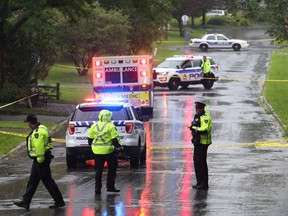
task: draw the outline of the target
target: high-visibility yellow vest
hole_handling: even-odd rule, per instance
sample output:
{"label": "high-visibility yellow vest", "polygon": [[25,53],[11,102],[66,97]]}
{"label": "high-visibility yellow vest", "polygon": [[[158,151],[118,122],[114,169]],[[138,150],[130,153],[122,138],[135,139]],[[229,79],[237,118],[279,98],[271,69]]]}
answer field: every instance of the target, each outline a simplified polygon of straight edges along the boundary
{"label": "high-visibility yellow vest", "polygon": [[203,61],[201,66],[203,69],[203,73],[205,74],[206,73],[210,73],[211,71],[211,63],[209,59],[207,57],[206,61]]}
{"label": "high-visibility yellow vest", "polygon": [[39,125],[36,129],[33,130],[31,134],[27,137],[27,147],[28,153],[31,158],[37,158],[37,160],[39,163],[43,163],[45,159],[45,152],[53,148],[53,146],[51,142],[51,137],[50,137],[48,129],[43,125]]}
{"label": "high-visibility yellow vest", "polygon": [[200,127],[197,127],[197,131],[199,132],[203,132],[205,133],[200,133],[200,144],[211,144],[212,142],[211,131],[212,133],[212,121],[210,116],[205,113],[205,114],[200,116]]}
{"label": "high-visibility yellow vest", "polygon": [[99,122],[93,124],[89,130],[88,134],[88,138],[93,139],[92,146],[92,150],[94,154],[101,154],[99,155],[109,154],[113,152],[115,148],[112,143],[112,139],[117,138],[120,145],[120,141],[118,132],[116,129],[114,124],[110,122],[103,122],[99,121]]}

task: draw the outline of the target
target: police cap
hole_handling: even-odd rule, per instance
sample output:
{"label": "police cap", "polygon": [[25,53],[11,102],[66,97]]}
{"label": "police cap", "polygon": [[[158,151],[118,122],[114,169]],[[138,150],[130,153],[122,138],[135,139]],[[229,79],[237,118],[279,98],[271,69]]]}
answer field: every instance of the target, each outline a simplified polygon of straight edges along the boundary
{"label": "police cap", "polygon": [[203,108],[207,105],[205,103],[200,101],[197,101],[195,102],[196,108],[198,107]]}
{"label": "police cap", "polygon": [[29,122],[33,124],[39,123],[38,122],[36,115],[32,114],[28,114],[30,115],[27,115],[26,120],[23,122]]}

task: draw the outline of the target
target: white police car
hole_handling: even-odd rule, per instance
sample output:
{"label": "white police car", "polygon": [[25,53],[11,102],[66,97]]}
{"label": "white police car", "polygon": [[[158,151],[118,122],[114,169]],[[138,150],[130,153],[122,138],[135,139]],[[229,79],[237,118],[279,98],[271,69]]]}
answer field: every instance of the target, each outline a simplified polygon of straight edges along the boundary
{"label": "white police car", "polygon": [[218,66],[212,58],[207,57],[211,63],[211,78],[213,79],[207,80],[209,79],[203,80],[203,74],[201,66],[202,62],[203,56],[181,55],[174,55],[174,56],[166,59],[158,65],[153,69],[153,82],[154,86],[168,87],[171,90],[177,90],[180,85],[182,88],[186,88],[192,84],[202,84],[207,89],[212,88],[214,82],[217,81],[217,77],[215,77],[214,72],[218,71]]}
{"label": "white police car", "polygon": [[220,49],[231,49],[231,47],[234,51],[238,51],[241,49],[245,49],[249,47],[249,43],[248,42],[244,40],[234,39],[230,39],[224,35],[222,34],[205,34],[201,39],[195,38],[190,40],[189,46],[191,47],[195,47],[199,48],[203,51],[208,51],[206,50],[215,48]]}
{"label": "white police car", "polygon": [[66,157],[67,167],[70,168],[76,167],[76,164],[83,163],[87,160],[93,159],[93,154],[91,148],[88,144],[88,131],[92,124],[98,121],[98,115],[101,110],[106,109],[113,113],[112,120],[119,134],[121,144],[124,148],[124,158],[130,158],[130,164],[131,168],[135,168],[139,167],[139,164],[145,164],[146,158],[146,134],[144,126],[141,120],[142,120],[137,111],[132,104],[119,101],[104,100],[97,102],[89,102],[78,104],[68,124],[66,135]]}

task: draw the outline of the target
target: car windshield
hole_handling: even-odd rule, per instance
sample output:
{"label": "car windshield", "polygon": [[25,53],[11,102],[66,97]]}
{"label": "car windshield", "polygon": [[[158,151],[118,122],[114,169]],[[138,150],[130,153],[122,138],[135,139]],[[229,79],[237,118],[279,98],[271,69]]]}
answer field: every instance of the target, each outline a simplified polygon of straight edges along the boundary
{"label": "car windshield", "polygon": [[176,59],[174,60],[166,60],[159,64],[156,68],[172,68],[177,69],[177,66],[181,66],[181,65],[183,61],[184,60],[178,59],[180,60]]}
{"label": "car windshield", "polygon": [[129,113],[128,112],[127,108],[122,107],[118,106],[114,107],[106,107],[100,106],[102,107],[84,107],[77,109],[71,119],[73,121],[98,121],[98,116],[100,111],[104,109],[111,111],[113,113],[111,121],[112,120],[131,120],[131,114]]}

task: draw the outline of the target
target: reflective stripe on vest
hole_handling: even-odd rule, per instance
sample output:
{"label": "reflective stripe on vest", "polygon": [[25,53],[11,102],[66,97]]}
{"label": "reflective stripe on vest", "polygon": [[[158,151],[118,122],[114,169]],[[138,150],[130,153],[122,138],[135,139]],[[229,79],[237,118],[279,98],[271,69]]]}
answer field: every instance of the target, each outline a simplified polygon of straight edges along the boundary
{"label": "reflective stripe on vest", "polygon": [[[96,127],[98,131],[97,132],[99,133],[97,137],[94,140],[92,144],[94,146],[112,146],[112,143],[108,143],[104,140],[103,136],[108,132],[102,133],[104,129],[107,124],[107,122],[105,122],[105,123],[100,130],[98,123],[97,125],[96,123]],[[100,144],[96,142],[100,139],[103,143]]]}

